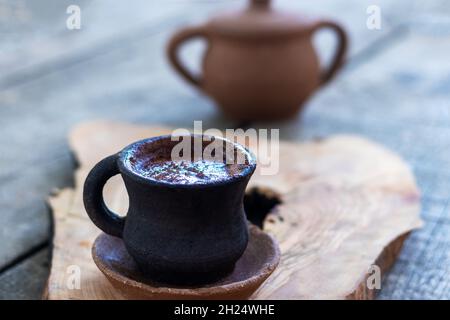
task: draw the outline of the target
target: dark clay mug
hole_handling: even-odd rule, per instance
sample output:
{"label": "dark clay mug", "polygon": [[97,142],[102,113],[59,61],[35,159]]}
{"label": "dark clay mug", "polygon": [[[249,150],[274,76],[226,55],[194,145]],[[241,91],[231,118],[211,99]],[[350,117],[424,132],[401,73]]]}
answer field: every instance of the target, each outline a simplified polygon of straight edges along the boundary
{"label": "dark clay mug", "polygon": [[[92,221],[106,233],[123,239],[126,249],[144,274],[157,281],[178,284],[194,284],[205,283],[217,280],[232,271],[235,263],[245,251],[248,241],[248,227],[243,205],[244,192],[250,178],[256,167],[256,161],[253,155],[244,147],[221,138],[200,136],[202,151],[209,145],[208,139],[224,142],[224,147],[231,147],[235,155],[244,159],[244,163],[231,165],[220,162],[204,161],[191,157],[190,161],[172,162],[171,151],[180,142],[171,140],[171,136],[161,136],[136,142],[126,147],[121,151],[102,160],[92,169],[85,181],[83,197],[86,210]],[[109,178],[120,173],[129,195],[129,208],[126,217],[121,217],[109,210],[103,200],[102,189]],[[200,138],[191,134],[191,138]],[[194,150],[194,142],[190,147]]]}

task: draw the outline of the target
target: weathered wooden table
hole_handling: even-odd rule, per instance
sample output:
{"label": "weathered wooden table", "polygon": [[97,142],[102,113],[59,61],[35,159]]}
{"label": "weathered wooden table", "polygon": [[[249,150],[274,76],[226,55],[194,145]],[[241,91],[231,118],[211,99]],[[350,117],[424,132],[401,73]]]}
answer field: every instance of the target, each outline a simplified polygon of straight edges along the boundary
{"label": "weathered wooden table", "polygon": [[[0,188],[0,298],[32,299],[40,297],[48,272],[51,221],[45,199],[53,189],[71,184],[75,164],[67,146],[66,134],[73,125],[84,120],[101,118],[149,124],[158,123],[179,127],[192,127],[194,120],[203,120],[205,127],[227,128],[236,125],[221,116],[211,102],[184,83],[170,69],[164,57],[164,46],[172,31],[181,25],[202,20],[215,10],[242,5],[242,1],[153,1],[137,0],[130,3],[105,1],[29,1],[1,1],[0,4]],[[421,298],[450,299],[450,175],[448,171],[450,162],[450,10],[445,1],[371,1],[349,0],[299,1],[295,3],[286,0],[275,2],[279,6],[335,18],[343,23],[351,35],[351,50],[346,68],[334,82],[311,99],[303,116],[285,123],[253,124],[258,127],[279,127],[283,139],[300,140],[337,133],[354,133],[363,135],[384,144],[402,155],[412,166],[423,193],[423,218],[426,223],[424,228],[413,233],[406,243],[397,264],[384,280],[380,298],[413,299]],[[81,9],[81,30],[66,29],[66,7],[77,3]],[[368,6],[375,4],[381,9],[381,30],[369,30],[366,25]],[[331,37],[325,34],[316,40],[321,56],[326,61],[332,45]],[[194,69],[198,69],[197,56],[202,50],[201,44],[194,44],[183,53]]]}

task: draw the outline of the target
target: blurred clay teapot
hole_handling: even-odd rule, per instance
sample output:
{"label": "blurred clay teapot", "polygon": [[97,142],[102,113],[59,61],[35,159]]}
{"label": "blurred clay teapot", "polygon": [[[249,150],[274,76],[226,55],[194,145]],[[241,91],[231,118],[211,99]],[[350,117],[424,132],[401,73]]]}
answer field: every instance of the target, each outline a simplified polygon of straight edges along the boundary
{"label": "blurred clay teapot", "polygon": [[[347,37],[345,31],[336,23],[326,20],[312,20],[295,15],[278,11],[271,8],[269,0],[252,0],[247,8],[237,12],[224,14],[215,17],[203,25],[190,27],[181,30],[172,37],[168,45],[168,57],[174,68],[189,82],[197,87],[215,100],[227,116],[236,120],[271,120],[289,118],[297,113],[305,101],[316,89],[330,80],[342,65],[347,47]],[[196,76],[190,73],[181,63],[177,54],[179,46],[185,41],[197,37],[206,39],[208,46],[203,61],[203,76]],[[312,44],[312,35],[321,28],[328,28],[334,31],[338,38],[337,48],[330,66],[325,70],[320,70],[318,58]]]}

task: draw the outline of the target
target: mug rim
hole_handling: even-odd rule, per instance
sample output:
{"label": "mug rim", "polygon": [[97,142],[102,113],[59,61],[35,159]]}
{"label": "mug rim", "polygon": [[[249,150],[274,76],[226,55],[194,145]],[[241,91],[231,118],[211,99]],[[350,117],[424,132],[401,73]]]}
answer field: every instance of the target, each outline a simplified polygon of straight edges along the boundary
{"label": "mug rim", "polygon": [[200,183],[182,183],[170,182],[162,180],[158,180],[152,177],[146,177],[139,174],[130,168],[126,163],[126,157],[138,146],[162,140],[169,139],[172,137],[179,137],[188,136],[188,134],[174,135],[170,134],[157,136],[139,140],[132,143],[123,148],[117,155],[118,166],[121,173],[127,173],[127,175],[133,179],[147,184],[150,183],[155,185],[173,188],[185,188],[189,189],[194,188],[206,188],[215,186],[231,184],[231,183],[243,180],[248,177],[251,176],[256,169],[257,162],[254,153],[247,148],[238,143],[234,142],[222,137],[210,135],[189,133],[191,137],[201,136],[202,137],[208,137],[221,140],[232,145],[238,150],[244,154],[248,163],[244,169],[238,174],[216,181],[208,181]]}

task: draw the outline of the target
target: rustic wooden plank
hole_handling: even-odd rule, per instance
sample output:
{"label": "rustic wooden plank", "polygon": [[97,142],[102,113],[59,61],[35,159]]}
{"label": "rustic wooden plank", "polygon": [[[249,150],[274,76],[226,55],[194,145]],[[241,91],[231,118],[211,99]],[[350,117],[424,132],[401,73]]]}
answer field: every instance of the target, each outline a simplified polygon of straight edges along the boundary
{"label": "rustic wooden plank", "polygon": [[[191,8],[192,13],[208,9],[212,5],[195,3],[179,2],[172,3],[168,2],[154,1],[136,0],[132,5],[122,2],[112,4],[103,0],[93,2],[82,0],[75,1],[63,0],[56,3],[50,0],[38,1],[26,0],[18,2],[3,2],[0,8],[4,22],[1,27],[4,34],[0,59],[0,67],[3,72],[2,76],[7,77],[27,69],[45,66],[51,68],[63,61],[70,61],[74,57],[86,51],[96,54],[94,48],[107,48],[114,43],[118,43],[121,37],[123,42],[134,37],[136,33],[142,37],[145,31],[150,31],[155,26],[167,20],[174,22],[174,18],[183,19],[181,13]],[[81,12],[81,30],[69,30],[66,26],[66,19],[70,16],[65,12],[69,5],[79,5]]]}
{"label": "rustic wooden plank", "polygon": [[[73,178],[70,173],[74,167],[72,162],[69,157],[65,159],[57,158],[54,164],[39,167],[21,163],[24,167],[20,173],[13,173],[6,177],[2,177],[2,189],[0,192],[0,203],[3,209],[0,218],[0,239],[9,244],[1,247],[0,254],[0,270],[28,250],[49,240],[50,230],[50,216],[48,207],[43,196],[44,192],[51,193],[54,188],[60,187],[72,184]],[[53,185],[48,182],[52,181]]]}
{"label": "rustic wooden plank", "polygon": [[[134,1],[132,7],[126,3],[117,3],[112,5],[106,0],[92,2],[63,0],[55,4],[48,0],[37,3],[30,0],[25,0],[18,3],[2,3],[2,9],[10,14],[5,24],[8,31],[3,39],[0,60],[1,73],[0,78],[0,87],[14,85],[23,81],[39,77],[53,71],[103,53],[107,50],[114,50],[138,39],[144,40],[156,25],[166,23],[166,28],[172,29],[176,26],[202,21],[214,12],[245,6],[247,1],[203,1],[189,2],[148,1],[142,0]],[[294,2],[286,0],[274,1],[273,6],[286,10],[293,10],[314,15],[328,17],[340,20],[349,32],[353,44],[350,48],[352,55],[362,50],[375,41],[380,40],[394,28],[405,21],[409,16],[403,14],[403,10],[411,6],[410,1],[403,0],[394,2],[385,0],[371,1],[350,0],[344,5],[334,0],[324,0],[318,7],[315,1]],[[365,26],[367,16],[366,12],[367,6],[378,4],[383,10],[383,22],[381,30],[368,30]],[[74,3],[80,7],[82,15],[82,26],[80,30],[68,30],[65,23],[67,18],[66,8]],[[326,61],[333,45],[328,39],[318,41],[321,55]]]}
{"label": "rustic wooden plank", "polygon": [[0,275],[0,299],[40,299],[46,283],[46,278],[48,274],[50,252],[49,248],[45,248],[36,253],[26,260],[22,262]]}

